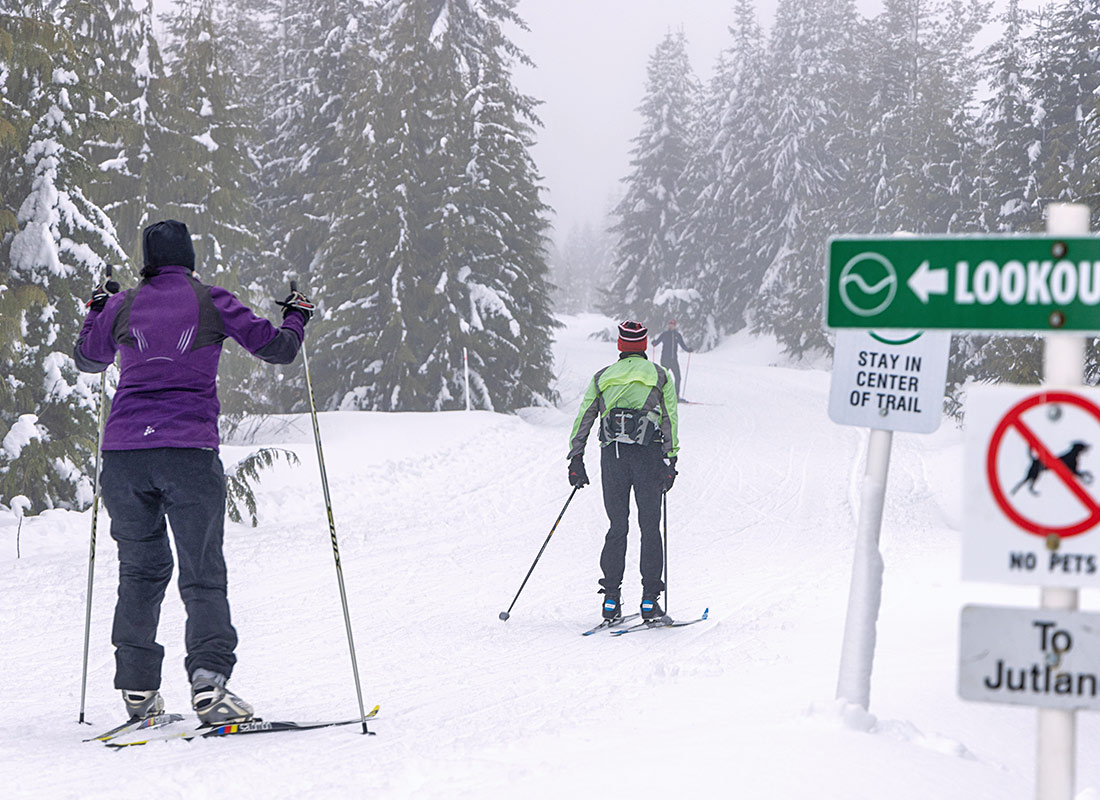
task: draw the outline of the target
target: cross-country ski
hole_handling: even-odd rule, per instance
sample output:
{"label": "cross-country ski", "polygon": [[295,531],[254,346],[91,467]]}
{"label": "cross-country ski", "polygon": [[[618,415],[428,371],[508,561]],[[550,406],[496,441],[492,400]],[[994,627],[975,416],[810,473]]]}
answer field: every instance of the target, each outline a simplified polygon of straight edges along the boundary
{"label": "cross-country ski", "polygon": [[[214,726],[202,726],[185,730],[159,730],[151,736],[143,735],[136,739],[125,739],[120,735],[104,741],[107,746],[116,749],[143,745],[159,741],[188,741],[196,739],[220,738],[269,733],[303,731],[352,725],[362,723],[365,718],[359,718],[327,722],[298,722],[274,720],[270,721],[257,718],[246,722],[229,723]],[[376,706],[364,716],[367,721],[377,718],[380,707]]]}
{"label": "cross-country ski", "polygon": [[707,620],[709,611],[708,607],[699,618],[687,620],[675,620],[667,615],[658,619],[645,621],[624,628],[616,629],[611,631],[611,636],[619,636],[644,630],[651,629],[659,629],[683,627],[695,624]]}

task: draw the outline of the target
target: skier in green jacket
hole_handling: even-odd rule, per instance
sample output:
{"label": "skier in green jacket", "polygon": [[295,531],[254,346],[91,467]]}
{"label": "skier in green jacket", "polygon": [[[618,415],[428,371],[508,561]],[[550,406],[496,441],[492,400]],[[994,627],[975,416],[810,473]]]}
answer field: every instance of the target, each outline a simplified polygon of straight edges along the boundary
{"label": "skier in green jacket", "polygon": [[618,326],[619,360],[597,372],[588,386],[573,427],[568,455],[570,485],[580,488],[589,483],[582,459],[591,426],[600,419],[601,477],[605,507],[610,523],[600,560],[603,575],[600,592],[605,595],[602,612],[604,620],[621,619],[621,583],[624,575],[629,521],[629,497],[633,487],[641,535],[640,568],[642,580],[641,618],[648,620],[665,616],[658,600],[664,586],[662,574],[664,557],[659,525],[663,493],[671,489],[675,479],[678,448],[677,396],[674,382],[667,368],[652,363],[646,357],[648,330],[640,322],[625,321]]}

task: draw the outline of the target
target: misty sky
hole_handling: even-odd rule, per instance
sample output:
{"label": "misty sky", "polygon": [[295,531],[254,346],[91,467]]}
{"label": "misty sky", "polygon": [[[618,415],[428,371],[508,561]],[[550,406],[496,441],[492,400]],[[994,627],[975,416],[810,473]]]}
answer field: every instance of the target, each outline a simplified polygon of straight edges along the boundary
{"label": "misty sky", "polygon": [[[538,113],[544,125],[533,154],[549,191],[548,202],[556,209],[554,238],[559,244],[574,224],[602,224],[606,210],[619,198],[621,179],[628,174],[632,140],[642,125],[636,110],[644,94],[647,61],[666,32],[683,29],[689,46],[689,53],[697,78],[705,84],[722,49],[729,45],[728,27],[733,23],[733,0],[519,0],[518,12],[532,30],[516,34],[516,41],[535,62],[536,69],[521,68],[515,73],[518,88],[544,102]],[[777,0],[757,0],[758,20],[765,29],[771,27]],[[856,0],[856,6],[866,16],[875,16],[882,8],[881,0]]]}
{"label": "misty sky", "polygon": [[[720,51],[728,44],[728,26],[733,22],[733,0],[519,0],[518,12],[532,30],[515,32],[515,42],[535,61],[535,69],[520,67],[514,76],[518,88],[544,102],[538,111],[543,124],[533,154],[549,193],[546,200],[556,209],[554,239],[560,242],[572,226],[585,223],[602,224],[605,213],[619,196],[621,179],[628,174],[632,140],[642,124],[636,110],[642,100],[648,59],[666,32],[684,29],[693,67],[701,83],[707,81]],[[771,27],[778,0],[757,0],[758,18],[764,28]],[[856,0],[856,7],[867,17],[881,12],[883,0]],[[170,9],[173,0],[153,0],[158,12]]]}
{"label": "misty sky", "polygon": [[[628,174],[632,141],[642,123],[636,111],[644,93],[647,61],[666,32],[684,29],[692,65],[701,84],[709,80],[718,55],[728,44],[728,27],[733,23],[733,0],[519,0],[518,12],[531,29],[529,33],[518,32],[514,39],[536,63],[536,69],[519,68],[515,75],[519,89],[543,101],[539,114],[544,125],[533,154],[549,191],[548,202],[556,210],[554,240],[560,244],[572,226],[587,223],[601,225],[606,212],[620,196],[621,179]],[[764,29],[771,28],[778,0],[757,0],[758,19]],[[855,0],[855,6],[867,18],[882,12],[882,0]],[[996,25],[979,38],[983,46],[995,40]],[[995,0],[994,16],[1006,3]],[[1032,8],[1037,3],[1024,1],[1021,8]]]}

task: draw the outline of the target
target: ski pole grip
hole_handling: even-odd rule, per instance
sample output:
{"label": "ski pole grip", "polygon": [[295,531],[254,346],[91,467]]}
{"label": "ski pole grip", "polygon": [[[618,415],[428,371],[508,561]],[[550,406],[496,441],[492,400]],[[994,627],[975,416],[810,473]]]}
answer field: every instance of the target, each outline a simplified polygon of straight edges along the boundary
{"label": "ski pole grip", "polygon": [[296,280],[292,279],[291,281],[290,279],[290,290],[292,293],[297,291],[297,285]]}
{"label": "ski pole grip", "polygon": [[107,264],[105,268],[105,274],[107,279],[110,279],[113,275],[113,264]]}

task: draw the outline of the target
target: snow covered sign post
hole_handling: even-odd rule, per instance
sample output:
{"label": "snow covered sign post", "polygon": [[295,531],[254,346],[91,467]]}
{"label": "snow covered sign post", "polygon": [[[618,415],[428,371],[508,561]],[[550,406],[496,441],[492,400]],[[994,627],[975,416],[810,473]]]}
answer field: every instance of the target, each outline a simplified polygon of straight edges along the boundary
{"label": "snow covered sign post", "polygon": [[[1100,491],[1086,465],[1087,452],[1100,437],[1100,392],[1082,389],[1085,359],[1085,337],[1058,332],[1064,330],[1100,332],[1100,309],[1093,295],[1100,261],[1093,260],[1100,240],[1079,238],[1089,233],[1089,207],[1076,204],[1053,204],[1047,208],[1047,232],[1051,258],[1025,268],[1029,279],[1047,276],[1058,289],[1020,318],[1047,320],[1043,370],[1046,387],[1003,387],[971,392],[967,404],[967,479],[963,556],[963,578],[1041,586],[1040,610],[964,608],[960,633],[960,695],[965,698],[1038,705],[1036,797],[1040,800],[1072,800],[1074,793],[1077,707],[1092,707],[1095,660],[1079,658],[1086,642],[1096,636],[1095,616],[1077,612],[1080,585],[1100,585]],[[975,648],[984,648],[988,625],[999,625],[1003,636],[996,663],[976,691],[969,670],[976,659]],[[1008,329],[1036,329],[1020,323]],[[1003,679],[1005,689],[1019,694],[999,693]],[[1088,706],[1077,695],[1088,693]]]}
{"label": "snow covered sign post", "polygon": [[[951,335],[949,331],[871,330],[873,317],[890,305],[897,290],[896,277],[892,283],[877,282],[878,296],[862,299],[864,305],[855,305],[845,293],[841,301],[866,313],[855,313],[853,329],[836,332],[828,414],[835,423],[869,428],[869,435],[836,697],[868,707],[884,569],[879,543],[893,431],[931,433],[940,426]],[[890,239],[911,250],[919,246],[919,240],[907,235]],[[845,254],[841,273],[851,274],[853,257]],[[871,263],[881,266],[885,259],[870,258]],[[830,271],[834,264],[830,245]]]}
{"label": "snow covered sign post", "polygon": [[841,330],[836,335],[828,412],[833,422],[869,428],[868,450],[861,499],[850,590],[836,696],[868,709],[876,636],[876,623],[881,600],[883,565],[879,542],[893,431],[931,433],[940,426],[951,336],[949,332],[894,331],[888,332]]}

